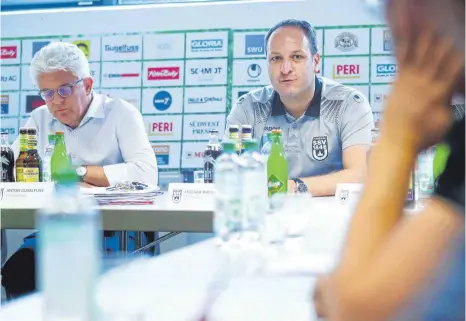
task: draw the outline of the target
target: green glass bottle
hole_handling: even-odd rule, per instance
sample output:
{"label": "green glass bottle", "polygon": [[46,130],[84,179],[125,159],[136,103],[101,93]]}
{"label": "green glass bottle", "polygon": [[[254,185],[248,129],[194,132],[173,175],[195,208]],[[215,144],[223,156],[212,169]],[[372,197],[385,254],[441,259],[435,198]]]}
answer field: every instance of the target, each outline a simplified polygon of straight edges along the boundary
{"label": "green glass bottle", "polygon": [[287,193],[288,189],[288,163],[284,151],[282,143],[282,131],[278,129],[272,131],[272,145],[270,154],[267,161],[267,179],[268,193],[269,197],[276,193]]}
{"label": "green glass bottle", "polygon": [[71,182],[69,181],[77,182],[80,180],[76,172],[71,163],[70,157],[68,156],[64,139],[64,132],[56,132],[55,140],[56,139],[54,150],[51,159],[51,173],[52,181],[56,183],[62,183],[62,181]]}

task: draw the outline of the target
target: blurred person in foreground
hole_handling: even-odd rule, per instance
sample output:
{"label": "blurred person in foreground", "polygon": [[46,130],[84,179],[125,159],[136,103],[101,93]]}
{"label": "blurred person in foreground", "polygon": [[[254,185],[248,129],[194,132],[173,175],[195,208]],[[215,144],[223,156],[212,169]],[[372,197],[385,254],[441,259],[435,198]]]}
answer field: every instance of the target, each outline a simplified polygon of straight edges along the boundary
{"label": "blurred person in foreground", "polygon": [[[46,104],[32,111],[25,127],[33,127],[37,129],[38,150],[41,156],[48,141],[48,135],[60,131],[64,132],[67,153],[71,155],[82,185],[88,187],[97,186],[104,187],[125,181],[136,181],[158,185],[158,171],[156,159],[145,131],[143,119],[138,109],[123,100],[110,98],[95,92],[88,61],[79,47],[73,44],[62,42],[55,42],[46,46],[36,53],[31,62],[30,71],[31,78],[38,88],[41,96]],[[25,238],[22,246],[6,262],[2,268],[2,284],[5,288],[9,298],[14,298],[36,290],[35,267],[36,232]],[[17,159],[19,152],[19,137],[12,146]],[[105,232],[105,237],[113,236],[113,232]]]}
{"label": "blurred person in foreground", "polygon": [[[355,210],[339,264],[332,273],[319,279],[314,290],[314,300],[317,313],[332,321],[375,321],[394,320],[451,321],[464,320],[465,304],[465,128],[464,115],[461,120],[455,121],[450,103],[455,95],[464,95],[465,49],[464,0],[393,0],[386,2],[387,17],[395,42],[395,52],[399,67],[399,73],[388,101],[382,125],[380,140],[371,152],[365,189]],[[438,180],[434,195],[421,212],[411,216],[403,216],[403,209],[410,175],[419,151],[443,141],[449,145],[450,151],[446,165]]]}

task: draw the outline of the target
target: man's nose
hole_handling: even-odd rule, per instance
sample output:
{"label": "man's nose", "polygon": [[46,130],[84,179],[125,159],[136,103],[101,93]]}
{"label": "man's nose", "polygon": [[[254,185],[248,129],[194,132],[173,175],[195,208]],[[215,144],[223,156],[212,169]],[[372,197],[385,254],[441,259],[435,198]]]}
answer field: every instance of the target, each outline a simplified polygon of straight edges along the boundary
{"label": "man's nose", "polygon": [[289,74],[292,70],[292,64],[291,62],[287,60],[283,60],[282,64],[280,69],[281,73],[285,74]]}
{"label": "man's nose", "polygon": [[62,103],[64,100],[64,98],[60,96],[56,91],[54,94],[54,96],[52,100],[53,105],[58,105],[62,104]]}

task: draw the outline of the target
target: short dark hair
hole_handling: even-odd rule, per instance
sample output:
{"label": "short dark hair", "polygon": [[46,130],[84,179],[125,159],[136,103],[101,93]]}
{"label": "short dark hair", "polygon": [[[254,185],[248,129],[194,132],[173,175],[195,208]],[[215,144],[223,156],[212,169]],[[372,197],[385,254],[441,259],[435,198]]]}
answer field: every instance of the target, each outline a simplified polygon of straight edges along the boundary
{"label": "short dark hair", "polygon": [[279,22],[268,31],[265,37],[265,50],[267,50],[268,43],[269,39],[273,32],[282,27],[289,27],[289,26],[298,28],[302,30],[305,34],[309,41],[310,45],[311,55],[318,53],[318,48],[316,31],[312,25],[308,22],[303,20],[288,19]]}

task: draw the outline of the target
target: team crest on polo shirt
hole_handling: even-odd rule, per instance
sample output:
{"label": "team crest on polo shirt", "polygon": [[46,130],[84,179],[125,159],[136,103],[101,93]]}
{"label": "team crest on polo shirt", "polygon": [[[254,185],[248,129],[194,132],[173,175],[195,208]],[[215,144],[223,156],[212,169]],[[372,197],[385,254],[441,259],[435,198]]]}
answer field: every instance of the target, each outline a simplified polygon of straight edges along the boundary
{"label": "team crest on polo shirt", "polygon": [[318,137],[313,137],[312,142],[312,155],[314,159],[318,161],[322,161],[326,159],[328,156],[328,143],[327,136],[320,136]]}

